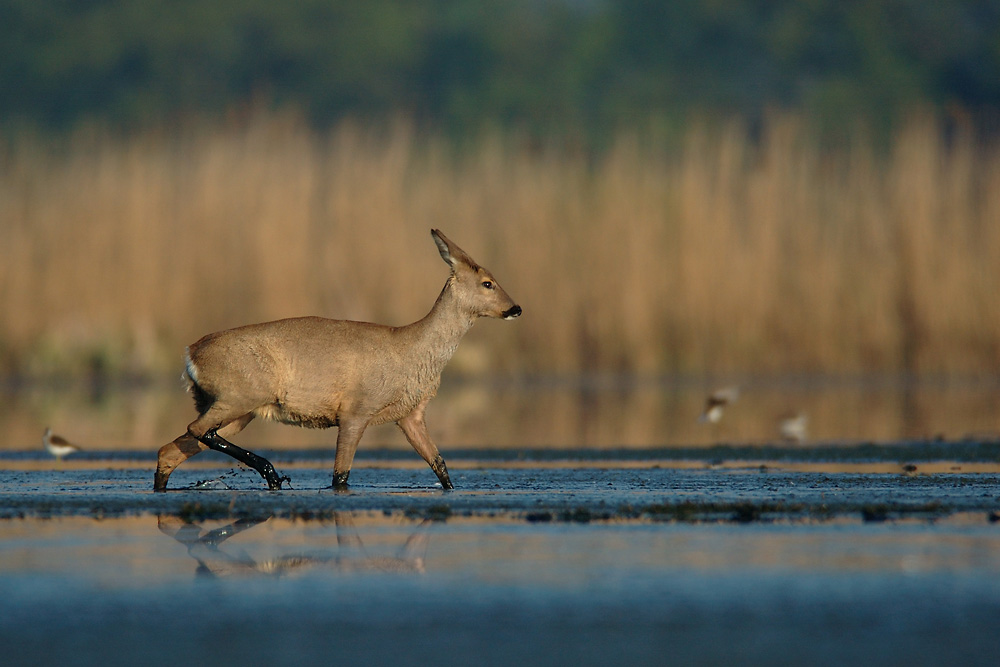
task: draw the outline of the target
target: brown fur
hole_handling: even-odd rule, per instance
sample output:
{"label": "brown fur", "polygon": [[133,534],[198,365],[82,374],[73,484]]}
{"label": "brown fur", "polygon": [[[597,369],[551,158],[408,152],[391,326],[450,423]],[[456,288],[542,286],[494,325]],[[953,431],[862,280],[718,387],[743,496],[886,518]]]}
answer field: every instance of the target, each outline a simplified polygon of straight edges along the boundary
{"label": "brown fur", "polygon": [[484,316],[512,319],[522,312],[489,273],[436,229],[431,232],[442,258],[451,266],[451,274],[429,314],[415,323],[400,327],[316,317],[295,318],[250,325],[210,334],[187,348],[187,370],[199,415],[182,435],[160,449],[153,488],[164,491],[171,472],[184,461],[213,445],[213,430],[223,439],[236,434],[257,417],[313,428],[339,427],[334,473],[334,487],[346,483],[360,438],[369,425],[396,421],[411,444],[435,472],[445,488],[452,488],[446,467],[424,424],[424,408],[437,391],[443,369],[461,340],[477,318]]}

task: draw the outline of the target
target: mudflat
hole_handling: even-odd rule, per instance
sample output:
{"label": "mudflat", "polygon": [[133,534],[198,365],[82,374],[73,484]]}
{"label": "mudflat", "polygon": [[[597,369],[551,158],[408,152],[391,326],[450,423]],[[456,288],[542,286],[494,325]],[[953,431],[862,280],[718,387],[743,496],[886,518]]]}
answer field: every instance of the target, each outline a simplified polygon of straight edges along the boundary
{"label": "mudflat", "polygon": [[993,664],[1000,647],[994,628],[1000,619],[1000,475],[978,444],[948,447],[949,458],[931,454],[930,445],[840,452],[717,449],[704,456],[662,452],[459,453],[449,459],[456,491],[441,491],[425,465],[400,454],[359,455],[349,492],[332,491],[330,461],[315,453],[273,453],[274,466],[292,478],[292,490],[267,491],[257,473],[211,457],[175,472],[168,492],[152,492],[153,457],[95,452],[58,463],[27,452],[0,455],[0,594],[9,613],[0,614],[0,635],[12,664],[241,664],[353,661],[400,664],[720,664]]}

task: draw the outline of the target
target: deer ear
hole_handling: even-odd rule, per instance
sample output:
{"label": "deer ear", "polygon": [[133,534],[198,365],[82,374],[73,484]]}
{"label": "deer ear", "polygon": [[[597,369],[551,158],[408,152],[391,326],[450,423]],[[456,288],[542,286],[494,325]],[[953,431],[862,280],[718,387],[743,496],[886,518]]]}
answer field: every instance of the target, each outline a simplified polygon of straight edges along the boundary
{"label": "deer ear", "polygon": [[454,260],[451,254],[448,240],[438,229],[432,229],[431,232],[433,239],[438,248],[440,255],[444,261],[454,268]]}
{"label": "deer ear", "polygon": [[431,233],[443,260],[450,265],[454,271],[459,263],[463,263],[472,268],[478,268],[478,266],[464,251],[452,242],[437,229],[432,229]]}

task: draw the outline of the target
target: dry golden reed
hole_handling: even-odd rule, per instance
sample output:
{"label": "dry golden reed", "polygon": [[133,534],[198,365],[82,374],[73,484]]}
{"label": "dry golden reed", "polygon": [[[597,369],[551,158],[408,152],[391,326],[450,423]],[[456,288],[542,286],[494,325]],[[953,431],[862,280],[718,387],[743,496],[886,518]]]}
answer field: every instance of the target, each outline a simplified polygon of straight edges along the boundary
{"label": "dry golden reed", "polygon": [[422,135],[405,122],[376,127],[348,121],[327,132],[314,131],[295,114],[262,114],[244,120],[119,138],[91,129],[62,142],[22,135],[0,147],[0,371],[42,375],[97,372],[155,375],[179,372],[184,345],[210,331],[256,321],[308,314],[403,324],[425,314],[447,275],[427,232],[437,226],[495,273],[526,313],[517,323],[482,323],[460,348],[451,373],[553,375],[589,372],[709,375],[803,373],[850,374],[888,372],[994,374],[1000,360],[1000,153],[975,144],[968,132],[945,138],[932,117],[918,115],[894,136],[887,151],[876,151],[861,133],[842,147],[821,148],[800,118],[776,117],[751,138],[739,123],[689,127],[679,149],[667,150],[624,132],[598,159],[493,134],[462,150],[440,137]]}

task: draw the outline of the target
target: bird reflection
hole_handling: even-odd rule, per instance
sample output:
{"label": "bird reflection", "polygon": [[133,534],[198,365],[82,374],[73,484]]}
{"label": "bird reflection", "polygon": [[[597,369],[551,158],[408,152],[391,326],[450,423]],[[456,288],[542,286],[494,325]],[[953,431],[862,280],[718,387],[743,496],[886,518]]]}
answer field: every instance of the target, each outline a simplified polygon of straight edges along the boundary
{"label": "bird reflection", "polygon": [[158,529],[187,547],[188,554],[198,562],[197,575],[211,578],[256,575],[272,576],[277,578],[294,575],[321,568],[349,572],[423,573],[427,541],[426,526],[430,520],[423,521],[394,556],[370,554],[365,549],[352,516],[346,513],[334,513],[338,547],[335,553],[291,553],[272,558],[256,559],[241,548],[234,554],[220,548],[227,539],[267,522],[272,515],[255,518],[240,518],[218,528],[206,529],[201,524],[173,515],[158,515]]}

